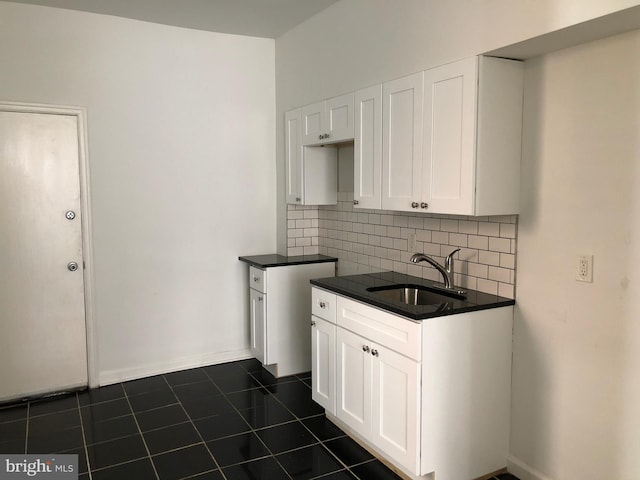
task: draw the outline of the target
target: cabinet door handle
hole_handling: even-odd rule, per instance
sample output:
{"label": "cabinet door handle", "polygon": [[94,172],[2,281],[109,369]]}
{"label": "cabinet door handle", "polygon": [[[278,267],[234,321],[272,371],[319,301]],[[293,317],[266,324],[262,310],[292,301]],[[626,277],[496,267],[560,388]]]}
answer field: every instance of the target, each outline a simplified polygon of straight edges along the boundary
{"label": "cabinet door handle", "polygon": [[325,139],[330,137],[330,133],[329,135],[328,133],[324,135],[324,137]]}
{"label": "cabinet door handle", "polygon": [[263,297],[258,297],[258,301],[261,302],[263,301]]}
{"label": "cabinet door handle", "polygon": [[319,135],[319,138],[320,140],[324,138],[324,136],[323,135]]}
{"label": "cabinet door handle", "polygon": [[253,276],[253,280],[254,282],[258,282],[259,281],[259,277],[257,276]]}
{"label": "cabinet door handle", "polygon": [[428,203],[424,202],[423,201],[420,205],[421,208],[426,209],[429,207]]}
{"label": "cabinet door handle", "polygon": [[296,197],[295,201],[298,202],[302,201],[301,200],[301,198],[300,197]]}
{"label": "cabinet door handle", "polygon": [[358,200],[354,200],[353,203],[354,205],[358,205],[359,203],[359,201]]}
{"label": "cabinet door handle", "polygon": [[377,349],[372,349],[371,352],[372,355],[376,357],[380,356],[379,355],[379,353]]}
{"label": "cabinet door handle", "polygon": [[315,326],[316,324],[316,322],[315,321],[311,321],[311,326]]}
{"label": "cabinet door handle", "polygon": [[366,345],[363,345],[362,348],[363,351],[368,353],[370,351],[370,347]]}
{"label": "cabinet door handle", "polygon": [[412,208],[418,208],[419,204],[418,202],[412,202],[411,205]]}
{"label": "cabinet door handle", "polygon": [[324,301],[320,301],[319,303],[319,307],[323,309],[327,308],[326,307],[326,303]]}

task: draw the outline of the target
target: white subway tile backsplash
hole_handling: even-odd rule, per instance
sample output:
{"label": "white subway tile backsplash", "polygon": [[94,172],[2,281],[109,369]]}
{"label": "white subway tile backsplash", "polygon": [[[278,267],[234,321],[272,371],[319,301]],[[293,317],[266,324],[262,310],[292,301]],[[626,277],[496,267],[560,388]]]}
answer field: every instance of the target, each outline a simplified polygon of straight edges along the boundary
{"label": "white subway tile backsplash", "polygon": [[462,248],[456,255],[456,283],[462,287],[514,298],[517,236],[517,215],[486,217],[475,217],[378,211],[353,208],[353,193],[339,192],[337,205],[315,207],[288,205],[288,255],[323,253],[357,265],[361,265],[364,271],[391,270],[439,282],[442,281],[440,273],[426,263],[414,264],[409,260],[414,251],[408,251],[409,234],[415,234],[417,251],[432,256],[440,262],[455,248]]}

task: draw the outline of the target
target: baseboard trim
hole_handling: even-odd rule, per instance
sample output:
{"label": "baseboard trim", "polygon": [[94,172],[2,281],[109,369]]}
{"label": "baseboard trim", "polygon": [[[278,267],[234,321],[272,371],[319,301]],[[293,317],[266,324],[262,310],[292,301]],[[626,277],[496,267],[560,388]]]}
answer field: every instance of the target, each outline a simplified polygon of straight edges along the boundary
{"label": "baseboard trim", "polygon": [[514,456],[509,456],[507,459],[507,467],[508,471],[516,476],[521,480],[553,480],[552,478],[538,471],[532,467],[521,460]]}
{"label": "baseboard trim", "polygon": [[169,360],[165,362],[160,362],[132,368],[104,371],[99,373],[99,386],[103,386],[171,372],[210,365],[251,358],[253,357],[249,349],[238,350],[211,354],[182,357]]}

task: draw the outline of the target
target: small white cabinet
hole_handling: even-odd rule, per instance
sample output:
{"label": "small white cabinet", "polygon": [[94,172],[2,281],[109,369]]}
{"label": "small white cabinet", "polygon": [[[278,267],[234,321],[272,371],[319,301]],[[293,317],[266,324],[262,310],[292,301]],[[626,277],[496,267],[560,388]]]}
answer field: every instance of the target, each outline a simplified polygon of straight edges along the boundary
{"label": "small white cabinet", "polygon": [[297,109],[285,113],[285,156],[286,198],[287,204],[310,205],[328,205],[337,203],[337,149],[329,147],[303,147],[301,141],[302,123],[302,109]]}
{"label": "small white cabinet", "polygon": [[262,268],[250,265],[249,270],[250,330],[250,346],[252,354],[276,377],[308,372],[311,368],[310,318],[311,292],[309,280],[313,278],[331,277],[335,275],[335,262],[330,262],[294,264]]}
{"label": "small white cabinet", "polygon": [[310,105],[306,106],[301,109],[301,142],[303,146],[326,144],[354,139],[354,94],[350,93]]}
{"label": "small white cabinet", "polygon": [[381,209],[382,136],[382,85],[378,85],[360,90],[355,93],[354,172],[354,208]]}
{"label": "small white cabinet", "polygon": [[329,414],[335,414],[336,406],[335,390],[336,386],[335,350],[336,346],[336,295],[316,288],[312,288],[312,300],[311,343],[312,358],[311,362],[312,380],[312,399],[321,405]]}
{"label": "small white cabinet", "polygon": [[417,209],[421,198],[422,166],[422,119],[423,97],[423,72],[412,75],[388,82],[383,85],[383,142],[382,185],[382,209],[399,211]]}

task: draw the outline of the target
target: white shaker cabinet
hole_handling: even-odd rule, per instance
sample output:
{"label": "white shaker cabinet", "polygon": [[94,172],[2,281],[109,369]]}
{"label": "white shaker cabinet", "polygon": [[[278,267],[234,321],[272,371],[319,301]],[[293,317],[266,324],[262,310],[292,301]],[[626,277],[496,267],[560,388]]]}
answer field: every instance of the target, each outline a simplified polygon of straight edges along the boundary
{"label": "white shaker cabinet", "polygon": [[423,72],[388,82],[383,85],[383,148],[382,171],[382,209],[403,211],[417,209],[422,195],[422,119],[423,97]]}
{"label": "white shaker cabinet", "polygon": [[421,202],[429,203],[427,211],[450,214],[473,215],[498,215],[519,213],[519,199],[523,88],[523,62],[480,56],[470,58],[425,71],[424,78],[423,162]]}
{"label": "white shaker cabinet", "polygon": [[355,121],[354,144],[354,208],[381,209],[382,138],[382,85],[378,85],[360,90],[355,93]]}
{"label": "white shaker cabinet", "polygon": [[311,328],[309,320],[311,300],[310,279],[335,276],[335,262],[293,264],[263,268],[249,265],[249,280],[251,352],[273,375],[278,377],[311,371],[311,344],[310,340]]}
{"label": "white shaker cabinet", "polygon": [[[329,418],[348,433],[375,451],[411,478],[436,479],[445,480],[471,480],[505,467],[508,451],[510,395],[511,341],[513,306],[507,306],[414,321],[313,286],[313,317],[319,332],[329,325],[331,334],[324,337],[321,356],[315,354],[311,373],[314,379],[313,398],[324,406]],[[322,298],[332,298],[328,316],[320,312],[318,305]],[[330,391],[335,388],[335,400],[327,401],[331,394],[318,395],[318,390]],[[336,381],[334,387],[327,374],[334,369]],[[329,346],[335,331],[335,347]],[[335,354],[335,367],[329,360]]]}
{"label": "white shaker cabinet", "polygon": [[312,399],[322,406],[329,414],[336,414],[336,398],[335,394],[336,384],[336,307],[336,295],[313,287],[312,292],[311,350],[312,356],[311,362],[312,380]]}
{"label": "white shaker cabinet", "polygon": [[523,87],[522,62],[489,57],[480,56],[469,58],[385,83],[383,87],[383,140],[382,209],[391,210],[467,215],[498,215],[519,213],[519,199]]}
{"label": "white shaker cabinet", "polygon": [[419,471],[420,411],[420,325],[342,297],[338,297],[337,328],[337,418],[368,440],[396,463],[413,472]]}
{"label": "white shaker cabinet", "polygon": [[326,144],[354,139],[354,93],[348,94],[339,96],[301,108],[301,144],[304,146]]}
{"label": "white shaker cabinet", "polygon": [[302,123],[302,116],[301,109],[296,109],[285,113],[285,165],[286,187],[286,200],[287,204],[308,205],[328,205],[337,203],[337,149],[329,147],[303,147],[301,141]]}

